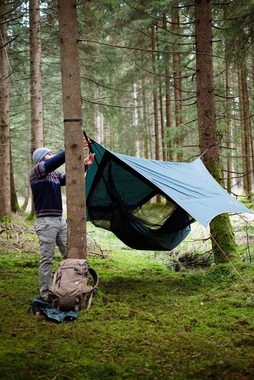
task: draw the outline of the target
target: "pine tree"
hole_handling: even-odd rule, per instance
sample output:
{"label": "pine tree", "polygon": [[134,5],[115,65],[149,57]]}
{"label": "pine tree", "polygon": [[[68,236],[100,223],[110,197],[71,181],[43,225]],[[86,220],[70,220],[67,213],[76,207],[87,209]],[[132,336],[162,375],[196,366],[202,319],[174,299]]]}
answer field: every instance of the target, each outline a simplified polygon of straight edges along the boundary
{"label": "pine tree", "polygon": [[[221,183],[222,177],[219,156],[219,150],[216,132],[216,117],[214,100],[212,49],[211,4],[206,0],[200,0],[195,2],[196,49],[196,75],[198,125],[199,129],[201,153],[206,152],[204,158],[205,165],[216,180]],[[215,263],[221,263],[226,262],[236,257],[237,248],[234,237],[228,214],[224,214],[218,216],[210,222],[210,231]]]}
{"label": "pine tree", "polygon": [[5,7],[5,2],[1,1],[0,4],[0,143],[1,147],[0,152],[0,160],[1,164],[0,175],[1,180],[0,191],[0,217],[2,220],[11,218],[11,177],[10,148],[10,138],[9,115],[9,70],[8,55],[7,24],[7,19],[8,13],[6,5]]}
{"label": "pine tree", "polygon": [[59,31],[61,58],[62,86],[63,96],[64,129],[65,137],[66,173],[67,212],[68,218],[68,258],[82,258],[87,255],[85,212],[85,200],[84,175],[82,118],[80,73],[78,47],[76,0],[59,0]]}

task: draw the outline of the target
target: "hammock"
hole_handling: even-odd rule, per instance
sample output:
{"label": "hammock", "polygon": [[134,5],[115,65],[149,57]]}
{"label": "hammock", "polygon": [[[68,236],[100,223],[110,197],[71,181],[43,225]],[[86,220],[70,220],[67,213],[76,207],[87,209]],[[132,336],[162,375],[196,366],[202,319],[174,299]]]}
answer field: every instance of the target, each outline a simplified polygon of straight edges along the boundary
{"label": "hammock", "polygon": [[[181,243],[191,231],[190,224],[196,220],[207,227],[211,219],[219,214],[227,212],[252,212],[226,192],[215,180],[206,169],[200,158],[190,163],[179,163],[150,160],[128,156],[110,151],[94,141],[91,141],[90,148],[91,152],[95,153],[95,161],[88,170],[86,178],[86,194],[87,220],[91,221],[94,225],[103,228],[112,232],[130,248],[142,250],[160,250],[168,251],[173,249]],[[175,206],[161,224],[153,223],[139,216],[138,212],[149,200],[158,195],[163,196],[169,204]]]}

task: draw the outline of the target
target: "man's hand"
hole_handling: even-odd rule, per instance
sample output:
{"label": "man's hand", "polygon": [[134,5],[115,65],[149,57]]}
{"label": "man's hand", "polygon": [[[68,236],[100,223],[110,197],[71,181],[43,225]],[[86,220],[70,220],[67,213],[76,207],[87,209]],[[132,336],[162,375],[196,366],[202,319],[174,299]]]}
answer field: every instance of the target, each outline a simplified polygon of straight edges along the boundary
{"label": "man's hand", "polygon": [[94,153],[90,153],[84,160],[84,163],[86,166],[90,166],[94,161],[95,154]]}
{"label": "man's hand", "polygon": [[84,149],[88,149],[89,148],[89,144],[91,143],[90,139],[88,139],[88,142],[85,138],[83,141],[84,147]]}

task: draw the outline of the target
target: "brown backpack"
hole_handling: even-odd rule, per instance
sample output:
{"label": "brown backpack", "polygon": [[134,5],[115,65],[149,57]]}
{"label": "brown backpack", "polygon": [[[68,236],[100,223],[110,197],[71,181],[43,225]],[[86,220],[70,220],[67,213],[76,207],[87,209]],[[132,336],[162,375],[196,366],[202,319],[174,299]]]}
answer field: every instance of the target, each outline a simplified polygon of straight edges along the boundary
{"label": "brown backpack", "polygon": [[[77,311],[83,308],[89,308],[91,304],[93,294],[98,285],[99,279],[97,273],[91,268],[86,260],[82,259],[66,259],[61,261],[59,267],[54,275],[50,292],[50,299],[53,306],[65,311],[71,310],[75,310]],[[94,285],[90,285],[92,279]]]}

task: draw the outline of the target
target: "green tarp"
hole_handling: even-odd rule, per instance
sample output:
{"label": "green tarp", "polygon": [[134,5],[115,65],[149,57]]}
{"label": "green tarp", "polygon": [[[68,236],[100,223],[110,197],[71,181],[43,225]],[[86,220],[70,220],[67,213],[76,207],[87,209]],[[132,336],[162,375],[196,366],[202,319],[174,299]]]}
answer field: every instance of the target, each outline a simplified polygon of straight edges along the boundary
{"label": "green tarp", "polygon": [[[86,179],[87,216],[94,224],[112,231],[128,245],[134,248],[142,249],[142,244],[135,241],[144,237],[148,244],[143,243],[144,249],[148,249],[149,244],[153,246],[147,237],[156,235],[162,244],[168,233],[173,234],[169,240],[176,240],[171,245],[166,243],[167,247],[175,246],[185,238],[190,230],[189,224],[191,217],[206,227],[215,216],[226,212],[241,213],[247,213],[252,212],[224,190],[210,174],[200,158],[188,163],[178,163],[144,159],[120,154],[106,149],[94,141],[90,149],[95,153],[96,159],[93,165],[89,168]],[[157,194],[161,194],[178,207],[166,222],[170,226],[168,230],[156,230],[139,222],[133,215],[136,210]],[[130,236],[137,235],[133,243]],[[168,249],[165,247],[158,247],[158,249]]]}

